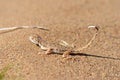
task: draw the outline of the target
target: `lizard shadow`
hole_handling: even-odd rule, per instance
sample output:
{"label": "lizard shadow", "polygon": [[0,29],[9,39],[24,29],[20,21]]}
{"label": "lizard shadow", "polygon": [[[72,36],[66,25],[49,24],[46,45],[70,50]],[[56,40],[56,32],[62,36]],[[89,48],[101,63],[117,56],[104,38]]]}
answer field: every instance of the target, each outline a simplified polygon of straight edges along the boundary
{"label": "lizard shadow", "polygon": [[83,56],[94,57],[98,58],[109,59],[116,60],[120,60],[120,58],[110,57],[104,56],[96,55],[85,53],[75,53],[77,54],[71,53],[72,56],[78,56],[76,55]]}

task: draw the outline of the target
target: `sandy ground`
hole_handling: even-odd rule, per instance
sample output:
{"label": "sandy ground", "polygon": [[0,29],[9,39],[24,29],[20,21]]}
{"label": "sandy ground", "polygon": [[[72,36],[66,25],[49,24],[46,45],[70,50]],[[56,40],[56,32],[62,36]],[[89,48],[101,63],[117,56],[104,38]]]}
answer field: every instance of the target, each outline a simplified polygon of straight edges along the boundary
{"label": "sandy ground", "polygon": [[[120,78],[120,21],[120,1],[118,0],[0,0],[0,27],[23,26],[23,25],[34,26],[38,25],[40,26],[44,26],[51,31],[46,31],[35,29],[26,29],[18,30],[6,33],[0,32],[0,70],[7,66],[12,65],[5,75],[5,80],[119,80]],[[92,30],[88,30],[86,27],[90,25],[99,25],[100,29],[99,33],[96,39],[92,45],[88,48],[82,51],[83,55],[78,55],[72,56],[72,59],[67,60],[62,58],[62,55],[53,54],[49,55],[38,55],[38,52],[44,53],[44,51],[41,51],[40,48],[30,42],[28,38],[30,35],[35,33],[40,35],[49,42],[55,42],[61,39],[71,43],[75,40],[74,44],[78,47],[81,47],[87,43],[95,32]]]}

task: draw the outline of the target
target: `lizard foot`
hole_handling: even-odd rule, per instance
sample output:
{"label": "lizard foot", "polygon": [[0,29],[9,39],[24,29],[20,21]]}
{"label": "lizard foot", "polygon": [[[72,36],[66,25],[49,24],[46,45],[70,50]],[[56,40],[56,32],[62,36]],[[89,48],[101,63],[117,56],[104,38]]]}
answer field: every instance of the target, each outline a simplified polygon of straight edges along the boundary
{"label": "lizard foot", "polygon": [[51,48],[47,49],[48,50],[44,53],[48,55],[52,53],[54,51],[52,50],[54,49]]}

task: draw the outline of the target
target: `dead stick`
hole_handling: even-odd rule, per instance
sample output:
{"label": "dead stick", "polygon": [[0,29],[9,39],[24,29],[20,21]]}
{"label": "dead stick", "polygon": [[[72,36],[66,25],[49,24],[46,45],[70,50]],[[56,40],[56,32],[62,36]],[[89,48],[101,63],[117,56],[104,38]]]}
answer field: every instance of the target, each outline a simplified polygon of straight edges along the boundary
{"label": "dead stick", "polygon": [[48,30],[49,29],[39,26],[22,26],[18,27],[12,27],[4,28],[0,28],[0,31],[6,31],[10,30],[23,29],[27,29],[32,28],[30,29],[36,28],[44,30]]}

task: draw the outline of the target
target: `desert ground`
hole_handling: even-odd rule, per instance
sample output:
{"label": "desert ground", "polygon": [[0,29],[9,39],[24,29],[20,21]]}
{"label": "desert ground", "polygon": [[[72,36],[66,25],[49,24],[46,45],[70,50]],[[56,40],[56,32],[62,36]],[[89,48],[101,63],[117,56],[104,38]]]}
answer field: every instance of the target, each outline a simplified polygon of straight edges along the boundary
{"label": "desert ground", "polygon": [[[0,0],[0,28],[18,26],[42,26],[49,29],[49,31],[42,30],[38,29],[22,29],[6,32],[0,31],[0,80],[120,80],[120,8],[120,0]],[[40,48],[29,41],[29,36],[33,34],[38,34],[45,40],[50,43],[57,43],[58,40],[64,40],[69,43],[73,43],[78,48],[84,46],[91,38],[94,35],[95,31],[87,28],[90,25],[95,25],[99,26],[99,31],[97,36],[93,43],[86,49],[80,52],[82,54],[75,55],[71,55],[72,58],[68,59],[63,58],[62,55],[54,54],[44,55],[45,51],[42,51]]]}

